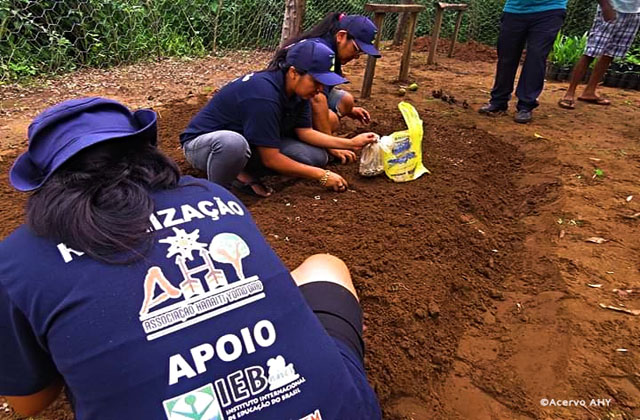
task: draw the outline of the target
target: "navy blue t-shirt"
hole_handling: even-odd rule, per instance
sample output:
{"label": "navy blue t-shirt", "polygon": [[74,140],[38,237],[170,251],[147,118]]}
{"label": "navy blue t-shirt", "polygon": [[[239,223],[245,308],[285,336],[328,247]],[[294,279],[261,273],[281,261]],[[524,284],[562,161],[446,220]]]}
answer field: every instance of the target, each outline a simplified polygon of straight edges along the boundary
{"label": "navy blue t-shirt", "polygon": [[223,87],[205,106],[191,121],[179,138],[182,144],[203,134],[219,130],[230,130],[242,134],[251,146],[279,148],[281,138],[292,135],[291,131],[295,128],[308,128],[312,127],[310,102],[297,96],[287,97],[285,90],[285,80],[283,71],[264,72],[252,73],[236,79]]}
{"label": "navy blue t-shirt", "polygon": [[281,419],[366,420],[381,419],[378,403],[354,352],[340,342],[328,336],[302,296],[286,268],[261,235],[245,207],[229,192],[204,180],[184,176],[179,188],[154,194],[156,209],[150,218],[154,231],[154,247],[143,260],[127,265],[104,264],[64,245],[34,236],[27,227],[20,227],[0,245],[0,395],[28,395],[43,389],[59,374],[65,379],[77,419],[106,420],[149,419],[187,420]]}

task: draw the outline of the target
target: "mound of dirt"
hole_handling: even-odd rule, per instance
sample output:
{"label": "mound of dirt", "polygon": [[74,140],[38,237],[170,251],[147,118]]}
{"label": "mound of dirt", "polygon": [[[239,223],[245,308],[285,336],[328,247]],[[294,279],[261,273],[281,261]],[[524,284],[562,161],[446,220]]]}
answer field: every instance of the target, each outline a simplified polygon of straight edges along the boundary
{"label": "mound of dirt", "polygon": [[[460,61],[467,62],[479,61],[484,62],[495,62],[497,59],[497,52],[495,48],[472,40],[464,43],[456,43],[453,57]],[[420,37],[415,39],[413,47],[414,51],[427,52],[428,54],[431,44],[431,37]],[[439,39],[437,49],[437,55],[442,57],[448,54],[452,40],[446,39]]]}

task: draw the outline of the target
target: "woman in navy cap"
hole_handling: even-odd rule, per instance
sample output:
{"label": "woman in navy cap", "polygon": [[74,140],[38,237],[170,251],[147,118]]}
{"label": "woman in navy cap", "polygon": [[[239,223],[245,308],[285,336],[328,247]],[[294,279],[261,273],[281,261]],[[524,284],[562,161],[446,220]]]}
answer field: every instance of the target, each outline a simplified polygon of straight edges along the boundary
{"label": "woman in navy cap", "polygon": [[[333,50],[336,55],[336,61],[335,72],[342,76],[342,66],[359,57],[362,53],[376,57],[381,57],[380,53],[373,44],[377,31],[375,24],[365,16],[357,15],[348,15],[341,13],[332,12],[312,28],[300,35],[286,41],[281,49],[277,51],[271,65],[282,59],[288,46],[305,39],[319,40]],[[370,123],[370,114],[365,108],[355,106],[354,96],[344,90],[333,86],[325,86],[322,93],[311,100],[312,110],[313,128],[328,134],[338,131],[340,118],[347,116],[366,124]],[[344,163],[354,161],[356,156],[352,151],[335,149],[329,152]]]}
{"label": "woman in navy cap", "polygon": [[245,192],[267,197],[272,192],[256,179],[267,170],[285,175],[316,180],[321,186],[340,192],[346,191],[348,184],[344,177],[323,168],[328,162],[327,148],[356,150],[375,140],[376,136],[372,133],[361,134],[351,139],[338,138],[312,129],[310,100],[326,86],[334,86],[347,81],[334,72],[335,59],[332,51],[321,42],[305,41],[291,46],[281,60],[271,68],[236,79],[222,88],[191,121],[180,137],[181,142],[187,161],[196,168],[206,171],[208,179],[228,188],[232,185]]}
{"label": "woman in navy cap", "polygon": [[183,419],[276,419],[373,420],[382,418],[374,393],[367,382],[363,366],[362,314],[349,272],[342,261],[327,254],[312,256],[290,273],[266,242],[242,203],[222,187],[201,179],[180,176],[177,166],[156,148],[156,114],[150,110],[131,111],[120,103],[102,98],[85,98],[63,102],[39,114],[29,128],[29,148],[13,165],[9,178],[15,189],[32,192],[27,202],[27,221],[0,244],[0,392],[18,414],[31,417],[49,405],[65,386],[77,420]]}

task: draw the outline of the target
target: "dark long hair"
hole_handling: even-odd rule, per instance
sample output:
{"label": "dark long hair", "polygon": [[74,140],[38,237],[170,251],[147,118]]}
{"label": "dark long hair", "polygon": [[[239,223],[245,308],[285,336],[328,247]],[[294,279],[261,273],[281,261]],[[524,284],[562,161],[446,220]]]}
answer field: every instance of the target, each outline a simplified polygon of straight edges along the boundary
{"label": "dark long hair", "polygon": [[128,263],[141,259],[153,244],[150,229],[149,217],[154,210],[154,202],[150,194],[154,191],[175,188],[180,178],[178,166],[154,146],[142,140],[119,139],[99,143],[84,150],[74,156],[57,169],[42,187],[30,196],[27,205],[27,225],[38,235],[64,244],[76,250],[81,251],[96,259],[109,263]]}
{"label": "dark long hair", "polygon": [[268,65],[266,71],[272,71],[282,69],[286,58],[288,47],[304,39],[329,37],[333,39],[336,33],[340,30],[339,25],[340,18],[345,14],[338,12],[331,12],[326,15],[324,19],[308,30],[297,36],[285,40],[281,46],[276,52],[274,56]]}

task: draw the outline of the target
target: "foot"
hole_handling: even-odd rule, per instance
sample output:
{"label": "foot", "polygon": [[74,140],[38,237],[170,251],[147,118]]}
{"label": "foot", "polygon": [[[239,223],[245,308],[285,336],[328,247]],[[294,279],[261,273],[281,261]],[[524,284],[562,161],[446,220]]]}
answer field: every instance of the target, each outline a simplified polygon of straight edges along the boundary
{"label": "foot", "polygon": [[587,95],[583,94],[582,96],[578,97],[578,100],[598,105],[607,106],[611,105],[611,102],[607,99],[606,98],[595,95]]}
{"label": "foot", "polygon": [[263,184],[258,180],[254,179],[252,176],[247,173],[241,172],[238,176],[236,181],[233,182],[233,187],[237,189],[237,190],[246,194],[264,198],[269,196],[273,193],[273,189]]}
{"label": "foot", "polygon": [[518,123],[525,124],[531,122],[532,118],[532,111],[526,110],[518,110],[515,115],[514,120],[514,121]]}
{"label": "foot", "polygon": [[575,109],[575,100],[572,98],[568,98],[567,97],[560,99],[558,102],[558,106],[565,109],[569,109],[571,110]]}
{"label": "foot", "polygon": [[506,112],[507,108],[508,107],[500,107],[493,104],[492,103],[488,103],[480,108],[478,111],[480,114],[492,116],[497,116],[502,115]]}

